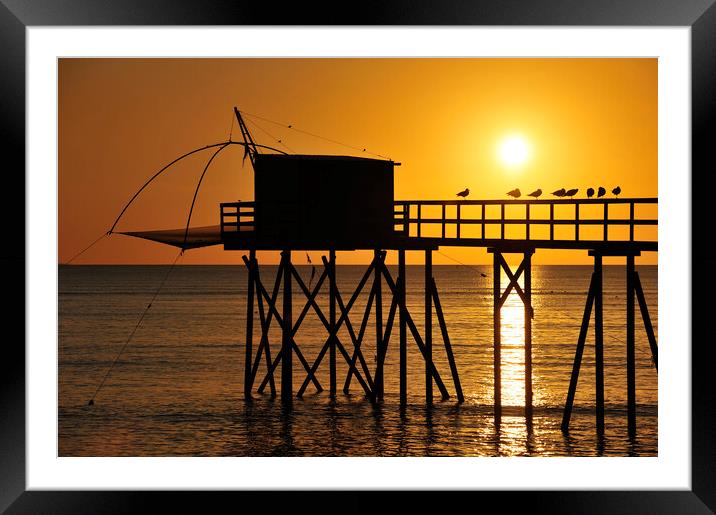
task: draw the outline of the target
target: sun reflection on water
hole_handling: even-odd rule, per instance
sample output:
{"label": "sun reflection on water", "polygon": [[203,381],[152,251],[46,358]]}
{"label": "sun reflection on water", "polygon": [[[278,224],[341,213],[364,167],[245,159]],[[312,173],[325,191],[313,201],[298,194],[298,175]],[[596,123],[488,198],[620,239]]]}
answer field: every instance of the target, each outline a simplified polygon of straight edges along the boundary
{"label": "sun reflection on water", "polygon": [[524,406],[525,400],[525,343],[524,339],[525,333],[524,307],[520,298],[516,293],[511,293],[501,310],[501,363],[502,379],[501,383],[502,393],[502,406]]}
{"label": "sun reflection on water", "polygon": [[501,390],[503,411],[498,436],[499,455],[523,455],[529,452],[528,446],[530,437],[531,429],[525,416],[525,311],[523,302],[519,295],[513,290],[502,307],[500,316],[501,326]]}

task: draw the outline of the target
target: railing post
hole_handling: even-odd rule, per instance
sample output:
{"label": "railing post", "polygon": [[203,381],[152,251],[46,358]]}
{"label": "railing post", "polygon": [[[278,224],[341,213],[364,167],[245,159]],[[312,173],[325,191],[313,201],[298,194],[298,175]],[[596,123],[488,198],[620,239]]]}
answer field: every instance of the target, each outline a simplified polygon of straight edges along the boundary
{"label": "railing post", "polygon": [[482,215],[482,225],[481,223],[482,239],[486,239],[485,230],[485,224],[486,208],[486,204],[482,203],[481,207]]}
{"label": "railing post", "polygon": [[446,238],[446,206],[444,203],[442,206],[442,238]]}
{"label": "railing post", "polygon": [[635,215],[634,217],[635,207],[634,202],[630,202],[630,241],[634,241],[634,229]]}
{"label": "railing post", "polygon": [[457,203],[456,222],[456,238],[459,239],[460,237],[460,233],[461,213],[461,205]]}
{"label": "railing post", "polygon": [[554,204],[550,202],[550,240],[551,242],[554,238]]}
{"label": "railing post", "polygon": [[603,208],[603,218],[604,222],[603,227],[603,239],[604,241],[608,241],[608,219],[609,221],[608,212],[608,205],[607,201],[604,201]]}
{"label": "railing post", "polygon": [[526,239],[530,241],[530,203],[526,201],[525,207],[526,205]]}
{"label": "railing post", "polygon": [[422,204],[418,203],[420,204],[417,204],[417,237],[421,237],[421,226],[422,222],[421,217],[421,210]]}
{"label": "railing post", "polygon": [[410,204],[408,203],[404,203],[403,206],[403,231],[406,237],[409,236],[409,222],[410,208]]}
{"label": "railing post", "polygon": [[501,205],[501,221],[500,219],[501,225],[501,239],[505,239],[505,223],[504,225],[505,219],[505,205],[503,202]]}
{"label": "railing post", "polygon": [[580,216],[580,209],[579,211],[580,204],[576,202],[575,207],[575,240],[579,241]]}

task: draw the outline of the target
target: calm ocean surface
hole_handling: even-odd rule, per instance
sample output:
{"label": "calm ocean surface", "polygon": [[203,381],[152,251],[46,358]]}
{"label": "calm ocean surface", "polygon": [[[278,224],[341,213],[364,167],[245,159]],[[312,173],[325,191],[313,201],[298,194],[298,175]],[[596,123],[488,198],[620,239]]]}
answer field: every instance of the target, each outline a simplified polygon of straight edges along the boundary
{"label": "calm ocean surface", "polygon": [[[435,386],[435,406],[429,410],[424,405],[424,363],[412,338],[408,336],[409,407],[402,412],[398,405],[398,345],[397,320],[389,345],[385,373],[385,403],[375,406],[363,398],[361,386],[353,379],[350,395],[341,393],[348,366],[338,356],[338,402],[329,403],[327,391],[317,394],[311,385],[302,400],[295,399],[292,412],[284,412],[279,399],[272,400],[268,389],[248,404],[242,399],[246,310],[246,274],[244,266],[177,266],[96,398],[95,406],[86,405],[167,272],[166,266],[62,266],[59,271],[59,456],[72,456],[653,456],[657,455],[657,377],[638,309],[636,317],[637,439],[629,440],[626,427],[625,321],[624,266],[605,266],[604,291],[606,435],[602,442],[595,435],[593,333],[590,328],[568,437],[559,428],[591,272],[590,266],[533,266],[533,380],[535,410],[532,431],[528,431],[522,411],[524,396],[523,306],[517,294],[510,295],[502,314],[502,353],[503,423],[497,432],[492,418],[492,275],[490,266],[433,266],[466,401],[458,406],[436,318],[433,323],[435,363],[452,397],[443,403]],[[295,337],[306,359],[312,364],[327,336],[317,316],[311,312]],[[420,331],[423,326],[423,266],[408,266],[408,307]],[[655,331],[657,327],[657,267],[638,267]],[[338,266],[337,276],[343,299],[347,301],[366,267]],[[373,320],[368,323],[363,349],[372,375],[376,363]],[[350,313],[357,332],[369,291],[367,287]],[[267,289],[272,289],[276,266],[261,266],[262,278]],[[275,325],[270,335],[272,356],[280,349],[281,333]],[[316,376],[328,390],[328,362],[325,358]],[[294,291],[294,318],[302,310],[305,299],[296,287]],[[294,356],[294,391],[306,376]],[[318,301],[328,315],[326,284]],[[339,335],[347,350],[352,347],[345,328]],[[311,267],[297,267],[307,283]],[[390,308],[384,286],[384,321]],[[262,361],[256,385],[266,372]],[[277,368],[276,385],[280,389],[280,372]]]}

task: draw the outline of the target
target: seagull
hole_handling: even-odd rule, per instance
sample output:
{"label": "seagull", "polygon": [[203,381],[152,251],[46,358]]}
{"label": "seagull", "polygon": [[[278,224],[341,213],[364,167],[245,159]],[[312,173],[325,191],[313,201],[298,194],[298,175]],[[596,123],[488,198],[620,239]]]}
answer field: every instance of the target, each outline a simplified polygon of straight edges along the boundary
{"label": "seagull", "polygon": [[598,198],[604,196],[606,192],[605,188],[604,188],[600,186],[598,189],[597,196]]}
{"label": "seagull", "polygon": [[468,196],[470,192],[468,187],[465,190],[458,193],[456,195],[464,198]]}
{"label": "seagull", "polygon": [[515,198],[519,198],[521,195],[519,188],[517,188],[507,193],[507,195],[511,196]]}
{"label": "seagull", "polygon": [[562,188],[553,192],[552,191],[552,195],[559,197],[561,197],[565,196],[565,192],[566,193],[564,188]]}
{"label": "seagull", "polygon": [[593,188],[589,187],[591,188],[588,188],[586,194],[587,192],[587,197],[589,198],[593,197],[595,192]]}
{"label": "seagull", "polygon": [[564,196],[572,197],[579,191],[576,187],[565,192]]}
{"label": "seagull", "polygon": [[621,192],[621,189],[619,185],[612,190],[612,192],[617,198]]}
{"label": "seagull", "polygon": [[538,189],[529,194],[527,195],[535,198],[537,198],[542,195],[542,190],[540,189]]}

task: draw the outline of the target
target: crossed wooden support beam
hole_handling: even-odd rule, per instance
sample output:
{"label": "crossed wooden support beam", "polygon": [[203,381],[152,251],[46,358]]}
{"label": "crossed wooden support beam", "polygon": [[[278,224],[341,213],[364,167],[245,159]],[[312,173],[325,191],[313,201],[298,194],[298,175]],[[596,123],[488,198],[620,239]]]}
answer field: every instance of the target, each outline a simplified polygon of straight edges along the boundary
{"label": "crossed wooden support beam", "polygon": [[[408,328],[426,363],[426,399],[432,403],[432,381],[438,386],[443,399],[449,398],[449,394],[432,359],[432,333],[427,330],[424,341],[405,304],[404,265],[398,279],[394,281],[384,263],[386,252],[375,250],[374,257],[349,299],[345,303],[336,285],[335,251],[329,252],[329,258],[323,257],[323,270],[312,289],[307,286],[290,260],[290,251],[284,251],[270,295],[262,282],[258,264],[253,250],[248,257],[242,257],[248,270],[247,335],[246,342],[245,397],[250,398],[261,362],[265,361],[266,370],[257,390],[260,394],[269,386],[272,397],[276,396],[274,373],[281,363],[282,381],[282,398],[293,393],[283,384],[293,379],[286,371],[286,363],[291,372],[291,358],[295,354],[307,374],[296,394],[300,399],[311,383],[319,393],[324,389],[315,375],[327,354],[329,362],[329,393],[333,399],[336,394],[336,358],[339,353],[349,368],[342,390],[348,394],[354,376],[366,395],[373,402],[384,397],[384,366],[393,327],[397,316],[402,327]],[[313,364],[308,363],[295,340],[295,336],[306,316],[312,309],[327,331],[326,339]],[[426,328],[432,328],[432,303],[434,303],[459,402],[464,400],[455,361],[431,268],[430,276],[426,275],[426,314],[430,310],[430,323],[426,322]],[[372,376],[362,350],[370,317],[374,310],[375,316],[377,359],[375,372]],[[349,315],[372,275],[373,279],[366,305],[356,332]],[[306,301],[294,323],[290,317],[290,282],[294,279]],[[269,331],[275,319],[283,334],[281,351],[272,359],[269,339]],[[401,331],[401,402],[407,398],[405,373],[407,360],[403,351],[406,345],[406,331]],[[253,352],[253,324],[254,296],[257,303],[261,336],[255,356]],[[327,281],[329,290],[329,312],[327,317],[315,299]],[[383,326],[382,285],[384,280],[392,296],[387,321]],[[347,349],[337,335],[344,325],[350,338],[352,349]],[[279,312],[278,296],[282,283],[284,287],[283,302],[283,314]]]}
{"label": "crossed wooden support beam", "polygon": [[[531,322],[534,317],[534,311],[531,300],[531,259],[534,249],[525,249],[522,253],[524,257],[514,273],[503,257],[503,251],[498,248],[491,248],[487,251],[493,254],[493,339],[494,407],[494,417],[495,425],[499,428],[501,421],[501,310],[511,292],[515,290],[523,302],[525,313],[524,327],[525,331],[524,341],[525,363],[525,414],[528,430],[531,430],[533,407],[532,366],[532,335]],[[504,270],[509,282],[503,293],[501,286],[501,270]],[[518,280],[524,275],[524,289],[520,286]]]}

